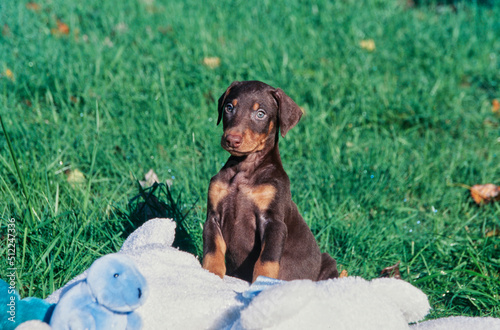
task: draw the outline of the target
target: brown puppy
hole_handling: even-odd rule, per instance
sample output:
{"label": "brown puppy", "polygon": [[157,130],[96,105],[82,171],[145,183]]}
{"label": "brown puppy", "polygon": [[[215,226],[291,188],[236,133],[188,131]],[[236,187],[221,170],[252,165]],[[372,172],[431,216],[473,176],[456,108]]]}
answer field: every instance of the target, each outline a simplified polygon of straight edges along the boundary
{"label": "brown puppy", "polygon": [[291,198],[290,181],[282,166],[278,147],[279,129],[283,137],[301,119],[302,111],[281,89],[277,89],[258,81],[232,82],[218,102],[219,115],[217,125],[222,119],[224,132],[220,143],[231,155],[221,171],[211,179],[208,194],[207,218],[203,230],[204,247],[203,267],[222,278],[225,274],[252,282],[260,275],[286,280],[301,279],[321,280],[338,277],[338,273],[335,260],[325,253],[321,254],[314,237]]}

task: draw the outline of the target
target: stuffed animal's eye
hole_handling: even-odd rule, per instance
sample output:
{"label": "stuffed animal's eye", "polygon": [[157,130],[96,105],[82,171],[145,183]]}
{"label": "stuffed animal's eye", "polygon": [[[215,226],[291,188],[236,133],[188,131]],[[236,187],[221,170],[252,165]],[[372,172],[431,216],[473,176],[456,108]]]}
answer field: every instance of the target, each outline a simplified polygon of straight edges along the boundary
{"label": "stuffed animal's eye", "polygon": [[232,113],[234,109],[234,107],[231,103],[227,103],[229,104],[226,104],[225,111],[229,113]]}
{"label": "stuffed animal's eye", "polygon": [[265,111],[260,109],[259,111],[258,109],[256,116],[258,119],[262,119],[265,118],[266,114]]}
{"label": "stuffed animal's eye", "polygon": [[116,272],[113,276],[115,277],[113,278],[118,278],[119,276],[118,272],[117,274]]}

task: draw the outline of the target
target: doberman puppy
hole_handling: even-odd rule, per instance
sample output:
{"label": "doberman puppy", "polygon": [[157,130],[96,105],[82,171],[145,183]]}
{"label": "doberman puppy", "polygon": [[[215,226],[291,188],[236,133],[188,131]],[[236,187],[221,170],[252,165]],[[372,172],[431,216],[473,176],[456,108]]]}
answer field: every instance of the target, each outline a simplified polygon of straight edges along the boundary
{"label": "doberman puppy", "polygon": [[336,261],[326,253],[321,254],[314,237],[291,198],[289,178],[283,168],[278,148],[279,130],[283,136],[298,123],[303,113],[294,101],[281,90],[258,81],[245,81],[232,83],[218,101],[218,124],[223,121],[222,147],[231,154],[223,168],[211,179],[208,194],[207,218],[204,226],[203,237],[203,267],[222,278],[227,274],[253,283],[259,275],[286,280],[301,279],[320,280],[338,277]]}

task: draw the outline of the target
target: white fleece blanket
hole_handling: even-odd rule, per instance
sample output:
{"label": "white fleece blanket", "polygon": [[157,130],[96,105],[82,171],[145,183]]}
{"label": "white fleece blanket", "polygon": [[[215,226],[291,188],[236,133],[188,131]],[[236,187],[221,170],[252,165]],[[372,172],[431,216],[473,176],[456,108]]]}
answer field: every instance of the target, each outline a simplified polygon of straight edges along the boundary
{"label": "white fleece blanket", "polygon": [[[152,219],[132,233],[119,251],[131,257],[148,282],[150,292],[146,303],[137,310],[143,321],[144,329],[331,329],[409,329],[410,325],[423,319],[430,309],[427,298],[423,292],[404,281],[392,279],[377,279],[370,281],[355,277],[316,282],[306,280],[287,282],[269,286],[254,298],[246,298],[241,294],[249,290],[249,283],[230,277],[222,279],[202,269],[199,262],[194,256],[171,247],[175,233],[175,223],[169,219]],[[500,319],[486,318],[445,318],[411,325],[411,329],[500,329]],[[57,303],[60,296],[71,283],[86,277],[83,273],[47,298],[48,302]],[[45,329],[46,325],[34,322],[30,325],[30,329]],[[254,286],[250,289],[260,290]]]}

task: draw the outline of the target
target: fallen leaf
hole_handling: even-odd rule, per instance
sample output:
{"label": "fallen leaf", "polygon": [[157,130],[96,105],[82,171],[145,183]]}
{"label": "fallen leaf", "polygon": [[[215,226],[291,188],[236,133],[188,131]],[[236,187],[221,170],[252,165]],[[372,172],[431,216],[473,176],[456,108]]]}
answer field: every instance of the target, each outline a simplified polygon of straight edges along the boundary
{"label": "fallen leaf", "polygon": [[212,69],[219,67],[221,63],[221,61],[219,57],[205,57],[203,60],[203,64],[208,67]]}
{"label": "fallen leaf", "polygon": [[492,112],[495,113],[500,113],[500,101],[497,99],[493,99],[492,102]]}
{"label": "fallen leaf", "polygon": [[373,39],[368,39],[360,41],[360,47],[371,52],[372,52],[376,49],[375,42]]}
{"label": "fallen leaf", "polygon": [[15,79],[13,72],[9,69],[6,69],[4,73],[5,76],[12,81],[16,80]]}
{"label": "fallen leaf", "polygon": [[78,169],[74,169],[72,170],[66,170],[65,173],[67,177],[67,181],[73,189],[85,183],[86,179],[84,174],[79,170]]}
{"label": "fallen leaf", "polygon": [[39,11],[41,8],[41,6],[37,3],[33,2],[30,2],[26,3],[26,8],[29,10],[35,11]]}
{"label": "fallen leaf", "polygon": [[70,31],[69,26],[65,23],[60,20],[57,20],[57,28],[50,29],[52,34],[57,36],[68,35]]}
{"label": "fallen leaf", "polygon": [[387,277],[392,278],[401,279],[401,277],[399,267],[400,263],[399,260],[395,265],[388,267],[384,268],[381,272],[380,277]]}
{"label": "fallen leaf", "polygon": [[489,202],[496,201],[500,200],[500,187],[493,184],[486,184],[482,185],[475,185],[470,188],[470,192],[473,199],[477,204],[488,204]]}
{"label": "fallen leaf", "polygon": [[156,183],[160,183],[160,181],[157,175],[152,168],[145,174],[145,180],[143,181],[139,181],[141,187],[146,188],[152,186],[156,181]]}
{"label": "fallen leaf", "polygon": [[500,236],[500,229],[496,228],[491,230],[489,229],[487,229],[485,233],[485,237],[493,237]]}
{"label": "fallen leaf", "polygon": [[58,32],[59,30],[61,33],[66,35],[69,34],[70,30],[68,25],[59,20],[58,20],[57,24],[58,28]]}
{"label": "fallen leaf", "polygon": [[340,274],[339,277],[339,278],[343,278],[348,277],[348,273],[346,269],[343,269]]}

